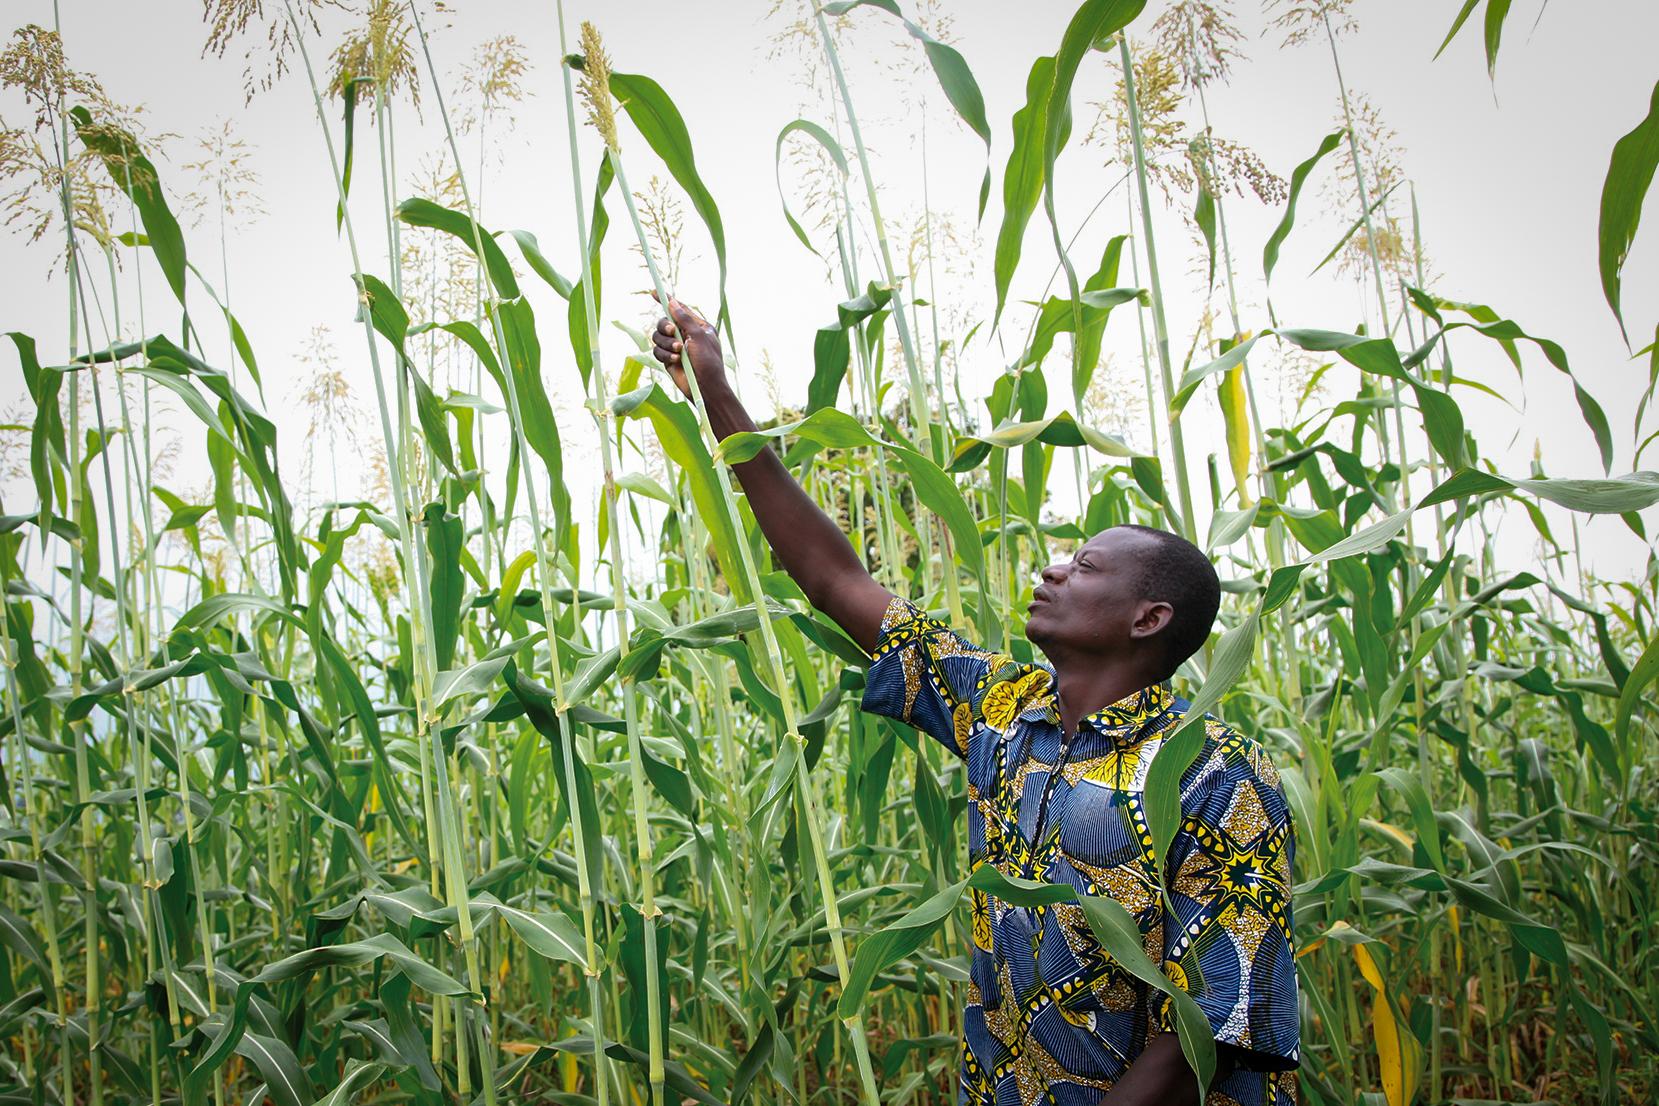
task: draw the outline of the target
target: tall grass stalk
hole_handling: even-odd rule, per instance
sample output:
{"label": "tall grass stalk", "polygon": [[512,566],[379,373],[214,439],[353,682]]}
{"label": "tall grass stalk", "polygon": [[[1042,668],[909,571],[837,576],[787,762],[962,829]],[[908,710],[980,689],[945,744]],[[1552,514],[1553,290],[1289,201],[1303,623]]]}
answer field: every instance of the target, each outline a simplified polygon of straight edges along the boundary
{"label": "tall grass stalk", "polygon": [[853,140],[865,186],[871,221],[875,234],[884,276],[892,295],[891,312],[905,360],[914,418],[929,455],[938,465],[944,462],[943,447],[927,408],[927,394],[902,297],[902,293],[880,209],[876,182],[836,47],[821,6],[806,0],[813,13]]}
{"label": "tall grass stalk", "polygon": [[[821,812],[823,808],[815,779],[806,767],[793,687],[784,666],[769,607],[749,543],[741,537],[743,530],[726,465],[717,462],[714,469],[723,507],[740,537],[736,544],[740,563],[758,620],[770,676],[781,705],[786,734],[781,753],[794,761],[794,777],[805,812],[805,821],[838,977],[844,988],[850,972],[840,912],[823,838]],[[670,298],[636,208],[622,158],[612,136],[607,136],[610,156],[633,230],[650,274],[652,286],[659,303],[667,305]],[[867,1106],[878,1106],[879,1102],[862,1014],[845,1019],[855,1051]],[[701,431],[711,451],[718,447],[688,347],[682,346],[682,359]],[[601,86],[603,97],[609,98],[609,85]],[[895,318],[903,313],[895,309]]]}
{"label": "tall grass stalk", "polygon": [[1180,506],[1179,531],[1190,540],[1197,541],[1196,521],[1187,468],[1183,431],[1178,416],[1170,416],[1168,403],[1175,389],[1170,351],[1170,341],[1153,227],[1146,163],[1146,153],[1135,86],[1134,66],[1127,34],[1119,34],[1119,47],[1135,170],[1153,319],[1155,344],[1161,376],[1168,432]]}
{"label": "tall grass stalk", "polygon": [[[412,531],[412,508],[405,489],[404,463],[409,422],[403,387],[399,387],[399,431],[394,433],[386,400],[386,390],[368,305],[360,292],[359,315],[367,344],[385,445],[406,575],[412,586],[411,625],[416,651],[414,668],[417,738],[423,760],[431,767],[436,792],[431,805],[437,816],[430,827],[439,849],[430,857],[434,883],[443,873],[450,906],[457,911],[458,934],[465,958],[469,983],[475,990],[482,987],[460,842],[460,832],[449,781],[449,759],[434,739],[433,727],[440,719],[431,702],[436,663],[429,628],[430,618],[423,552],[415,542]],[[324,112],[304,33],[289,0],[283,6],[299,48],[325,142],[358,288],[363,289],[363,271],[333,138]],[[464,1018],[457,1017],[457,1090],[464,1095],[470,1090],[469,1066],[465,1061]],[[484,1096],[487,1106],[494,1106],[493,1053],[481,1047],[485,1077]],[[526,467],[527,492],[531,488]]]}

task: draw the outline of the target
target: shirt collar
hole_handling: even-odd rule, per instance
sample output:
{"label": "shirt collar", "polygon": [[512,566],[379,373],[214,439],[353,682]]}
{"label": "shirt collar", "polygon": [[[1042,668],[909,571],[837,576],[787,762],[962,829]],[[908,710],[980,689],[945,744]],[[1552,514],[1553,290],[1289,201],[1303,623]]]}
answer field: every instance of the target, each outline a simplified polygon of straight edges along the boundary
{"label": "shirt collar", "polygon": [[1086,716],[1084,721],[1100,733],[1109,737],[1121,739],[1133,736],[1147,723],[1154,720],[1164,713],[1173,702],[1174,694],[1165,683],[1156,683],[1126,696]]}

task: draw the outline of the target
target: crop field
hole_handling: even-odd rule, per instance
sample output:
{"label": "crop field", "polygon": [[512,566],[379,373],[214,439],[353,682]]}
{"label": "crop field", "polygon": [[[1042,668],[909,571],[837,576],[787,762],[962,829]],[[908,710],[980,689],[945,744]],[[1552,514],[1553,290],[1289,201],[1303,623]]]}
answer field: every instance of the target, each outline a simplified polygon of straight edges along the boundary
{"label": "crop field", "polygon": [[[1349,0],[1068,0],[1040,56],[952,34],[949,4],[896,0],[758,5],[816,99],[781,130],[696,117],[641,35],[606,37],[609,4],[524,5],[557,52],[492,38],[463,65],[469,5],[418,0],[205,0],[199,66],[246,66],[248,107],[302,134],[322,205],[257,192],[230,124],[193,153],[160,116],[119,105],[47,1],[8,6],[0,74],[0,201],[12,233],[8,285],[44,287],[50,315],[3,308],[6,410],[0,421],[0,1104],[919,1104],[955,1101],[971,934],[964,765],[911,729],[858,710],[869,660],[774,563],[730,465],[775,449],[888,587],[1015,659],[1037,572],[1104,527],[1133,522],[1182,533],[1213,557],[1225,589],[1215,634],[1175,677],[1177,691],[1269,749],[1293,811],[1302,1101],[1313,1104],[1640,1103],[1659,1097],[1659,790],[1655,776],[1659,476],[1640,467],[1659,430],[1654,305],[1623,286],[1652,247],[1637,231],[1659,154],[1659,97],[1594,106],[1621,122],[1596,164],[1594,328],[1616,335],[1633,404],[1613,403],[1577,353],[1433,266],[1415,183],[1345,64],[1362,36]],[[1299,159],[1274,164],[1210,127],[1247,52],[1315,57],[1332,123],[1290,139]],[[645,351],[658,309],[646,290],[706,307],[763,426],[717,440],[699,392],[685,401]],[[753,226],[822,270],[785,379],[746,338],[736,241]],[[1412,66],[1505,69],[1532,20],[1601,18],[1497,0],[1419,4]],[[245,327],[258,277],[227,228],[253,222],[321,228],[339,249],[297,263],[331,313]],[[543,182],[535,221],[513,230],[493,215],[503,148],[553,146],[569,177]],[[1471,412],[1547,384],[1558,396],[1529,467]],[[756,204],[720,196],[697,145],[716,131],[775,160]],[[1147,781],[1151,839],[1164,851],[1178,828],[1182,743],[1169,743]],[[917,133],[854,52],[874,41],[932,113]],[[1612,532],[1646,550],[1623,576],[1589,572],[1584,545]],[[1140,947],[1127,913],[1088,913],[1103,946]],[[1182,1043],[1203,1078],[1215,1044],[1183,1020]],[[1325,320],[1283,306],[1337,303]]]}

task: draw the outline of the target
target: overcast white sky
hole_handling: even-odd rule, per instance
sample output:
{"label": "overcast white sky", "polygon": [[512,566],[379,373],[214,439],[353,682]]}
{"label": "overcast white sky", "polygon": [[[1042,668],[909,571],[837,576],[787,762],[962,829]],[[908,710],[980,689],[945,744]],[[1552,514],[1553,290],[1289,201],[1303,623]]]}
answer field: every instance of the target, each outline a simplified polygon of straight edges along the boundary
{"label": "overcast white sky", "polygon": [[[1474,25],[1437,61],[1430,61],[1457,4],[1358,0],[1359,32],[1341,42],[1346,76],[1397,133],[1403,170],[1415,184],[1439,294],[1491,304],[1533,333],[1559,340],[1614,425],[1616,473],[1632,468],[1634,405],[1647,369],[1630,359],[1596,277],[1595,230],[1601,182],[1613,143],[1643,116],[1652,87],[1659,7],[1645,0],[1547,6],[1535,28],[1538,0],[1515,5],[1494,84],[1489,84]],[[243,40],[223,59],[200,55],[206,31],[198,4],[63,0],[63,33],[72,66],[94,72],[117,102],[144,104],[151,129],[175,133],[158,160],[170,191],[188,190],[196,138],[226,118],[249,146],[267,214],[236,224],[228,240],[231,300],[261,359],[267,407],[284,435],[284,465],[295,474],[309,442],[297,397],[313,370],[304,359],[313,326],[325,324],[365,412],[373,403],[361,337],[353,330],[349,258],[333,227],[334,190],[302,71],[243,105]],[[698,164],[726,220],[730,293],[748,396],[759,417],[770,407],[757,372],[765,353],[785,403],[803,404],[814,330],[832,319],[841,290],[785,227],[774,182],[774,138],[797,115],[829,125],[829,106],[802,83],[800,52],[773,43],[796,7],[769,16],[767,3],[571,3],[567,18],[596,21],[619,70],[653,75],[679,104],[697,144]],[[964,242],[941,273],[939,299],[955,318],[988,318],[1001,173],[1031,60],[1056,49],[1073,3],[973,1],[940,6],[988,101],[997,185],[976,239],[973,219],[984,146],[954,118],[887,15],[860,10],[840,42],[894,236],[921,212],[921,121],[926,123],[932,209]],[[505,32],[519,37],[532,64],[511,133],[495,133],[482,187],[485,225],[533,230],[562,272],[576,270],[553,5],[466,0],[434,35],[433,46],[453,112],[466,100],[458,81],[476,45]],[[1281,176],[1312,152],[1339,112],[1330,56],[1320,41],[1284,51],[1253,0],[1237,0],[1247,57],[1208,105],[1217,134],[1250,145]],[[1496,349],[1469,337],[1456,344],[1459,373],[1502,391],[1515,407],[1464,388],[1457,394],[1484,449],[1507,474],[1526,475],[1536,448],[1551,475],[1600,476],[1600,464],[1566,382],[1529,348],[1524,388]],[[1329,271],[1305,277],[1353,217],[1331,210],[1331,157],[1315,178],[1274,280],[1274,305],[1283,324],[1352,330],[1366,305],[1353,283]],[[0,271],[7,273],[0,328],[34,333],[46,358],[63,356],[65,281],[44,278],[56,246],[0,235]],[[1080,141],[1116,79],[1102,54],[1086,58],[1074,99],[1077,127],[1058,170],[1061,221],[1069,235],[1112,180],[1105,148]],[[534,287],[549,375],[567,423],[578,502],[588,497],[590,436],[555,299]],[[1227,207],[1247,330],[1267,325],[1258,259],[1279,211],[1238,199]],[[1185,351],[1201,309],[1201,279],[1177,215],[1159,214],[1174,349]],[[1646,345],[1659,311],[1659,217],[1653,206],[1626,273],[1625,303],[1635,345]],[[624,220],[607,241],[606,316],[641,324],[650,309]],[[1584,531],[1587,565],[1603,576],[1638,575],[1648,549],[1615,518],[1592,520]],[[1029,314],[1016,307],[999,343],[983,328],[962,359],[962,393],[979,397],[1020,344]],[[360,145],[353,206],[370,271],[386,272],[372,148]],[[415,192],[408,178],[442,146],[429,90],[422,122],[399,108],[399,197]],[[1048,229],[1038,211],[1011,299],[1037,298],[1054,268]],[[713,250],[689,212],[683,294],[713,306]],[[1140,356],[1132,312],[1115,315],[1105,340],[1111,368],[1138,389]],[[1085,228],[1074,254],[1086,273],[1108,237],[1128,229],[1120,191]],[[1192,407],[1188,435],[1195,492],[1205,502],[1202,456],[1222,449],[1212,404]],[[185,440],[174,488],[199,487],[199,428],[180,417]],[[1529,524],[1513,511],[1501,547],[1512,568],[1534,556]],[[625,123],[622,143],[636,190],[660,167]],[[218,241],[213,224],[187,231],[192,257],[216,274]],[[53,19],[49,0],[11,0],[7,27]],[[0,405],[15,411],[25,394],[15,368],[0,373]],[[1063,353],[1051,362],[1051,412],[1069,396]],[[28,123],[18,97],[6,92],[0,106],[9,125]],[[146,280],[151,331],[166,289]],[[631,345],[614,330],[605,338],[612,365]],[[599,144],[583,130],[584,169],[592,176]],[[5,488],[6,510],[26,509],[27,488]],[[129,335],[137,332],[130,286],[123,290]],[[337,42],[341,21],[328,17],[324,46]],[[1277,357],[1264,349],[1257,372],[1270,375]],[[1332,375],[1335,395],[1348,395],[1350,380]],[[355,480],[354,458],[340,457],[339,469]],[[1163,7],[1154,0],[1135,33]],[[1550,512],[1566,541],[1565,514]]]}

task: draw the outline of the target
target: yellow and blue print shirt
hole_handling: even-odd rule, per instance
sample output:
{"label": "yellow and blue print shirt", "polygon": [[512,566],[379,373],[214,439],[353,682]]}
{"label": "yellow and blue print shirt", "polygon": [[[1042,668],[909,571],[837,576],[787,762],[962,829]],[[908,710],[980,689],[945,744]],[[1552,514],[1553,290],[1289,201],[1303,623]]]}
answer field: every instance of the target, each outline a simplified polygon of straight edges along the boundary
{"label": "yellow and blue print shirt", "polygon": [[[1085,894],[1113,897],[1137,919],[1147,955],[1206,1012],[1217,1042],[1235,1047],[1239,1064],[1212,1084],[1208,1106],[1275,1106],[1296,1101],[1299,1027],[1290,902],[1293,832],[1278,773],[1259,745],[1207,715],[1205,746],[1180,781],[1182,822],[1169,856],[1172,907],[1162,899],[1143,795],[1149,766],[1190,705],[1157,684],[1090,714],[1069,739],[1061,730],[1052,670],[976,646],[897,596],[885,612],[861,707],[924,730],[966,760],[970,862],[993,864],[1006,875],[1072,885]],[[1174,1027],[1167,997],[1132,976],[1100,948],[1079,908],[1071,904],[1022,909],[974,891],[959,1101],[977,1106],[1092,1106],[1125,1072],[1153,1034]]]}

